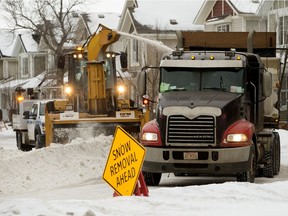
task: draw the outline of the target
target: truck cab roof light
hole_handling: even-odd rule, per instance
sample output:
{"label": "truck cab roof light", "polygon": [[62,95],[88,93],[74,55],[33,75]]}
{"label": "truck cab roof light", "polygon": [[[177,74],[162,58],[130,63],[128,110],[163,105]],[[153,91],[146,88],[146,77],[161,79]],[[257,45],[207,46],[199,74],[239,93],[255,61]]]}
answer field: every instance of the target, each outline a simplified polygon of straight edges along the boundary
{"label": "truck cab roof light", "polygon": [[237,60],[241,60],[241,56],[238,55],[237,58]]}
{"label": "truck cab roof light", "polygon": [[172,55],[175,56],[179,57],[183,55],[184,51],[183,49],[177,49],[174,51],[172,51]]}
{"label": "truck cab roof light", "polygon": [[210,57],[210,60],[214,60],[214,56],[212,54]]}
{"label": "truck cab roof light", "polygon": [[225,56],[231,57],[229,58],[235,57],[235,51],[225,51]]}
{"label": "truck cab roof light", "polygon": [[195,60],[195,56],[191,56],[191,60]]}

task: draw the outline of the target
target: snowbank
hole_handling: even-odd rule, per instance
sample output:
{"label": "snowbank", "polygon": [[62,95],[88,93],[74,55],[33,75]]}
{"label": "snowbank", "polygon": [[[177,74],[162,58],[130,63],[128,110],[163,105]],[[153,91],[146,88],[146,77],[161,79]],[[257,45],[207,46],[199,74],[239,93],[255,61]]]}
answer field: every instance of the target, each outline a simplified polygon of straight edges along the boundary
{"label": "snowbank", "polygon": [[91,138],[84,140],[79,138],[74,140],[68,145],[53,144],[49,147],[28,152],[24,152],[12,150],[0,150],[0,156],[1,160],[0,167],[0,197],[2,196],[42,190],[47,190],[51,189],[79,183],[92,178],[101,178],[113,138],[112,135],[108,137],[102,135],[96,138]]}

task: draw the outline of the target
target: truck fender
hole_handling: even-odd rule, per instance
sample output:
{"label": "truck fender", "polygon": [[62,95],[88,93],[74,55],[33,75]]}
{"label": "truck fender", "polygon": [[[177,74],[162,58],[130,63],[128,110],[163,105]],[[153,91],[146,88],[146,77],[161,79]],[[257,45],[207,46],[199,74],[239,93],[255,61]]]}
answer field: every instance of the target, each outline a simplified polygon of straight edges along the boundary
{"label": "truck fender", "polygon": [[[222,147],[237,147],[248,146],[253,144],[253,136],[255,133],[255,129],[254,125],[250,122],[244,119],[242,119],[240,120],[235,122],[230,126],[227,128],[223,135],[221,143]],[[227,136],[230,134],[242,134],[246,136],[247,138],[246,140],[234,142],[228,142],[227,140]]]}
{"label": "truck fender", "polygon": [[[141,133],[141,142],[143,145],[150,146],[160,146],[162,145],[162,141],[160,132],[158,123],[157,123],[156,119],[155,119],[146,123],[143,127]],[[142,136],[144,133],[152,133],[157,134],[158,139],[156,140],[158,141],[150,141],[144,140],[143,141]]]}

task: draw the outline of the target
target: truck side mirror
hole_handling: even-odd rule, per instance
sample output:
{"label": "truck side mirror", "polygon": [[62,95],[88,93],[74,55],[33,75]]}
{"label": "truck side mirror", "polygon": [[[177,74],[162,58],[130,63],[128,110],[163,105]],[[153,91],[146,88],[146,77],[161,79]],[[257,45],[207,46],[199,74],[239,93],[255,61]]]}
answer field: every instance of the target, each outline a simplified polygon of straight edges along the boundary
{"label": "truck side mirror", "polygon": [[29,111],[24,111],[23,113],[24,119],[29,119]]}
{"label": "truck side mirror", "polygon": [[138,74],[137,76],[137,80],[138,92],[140,96],[142,96],[146,94],[146,71],[142,69]]}
{"label": "truck side mirror", "polygon": [[263,96],[266,97],[270,97],[272,93],[272,74],[270,72],[266,72],[266,70],[263,74]]}

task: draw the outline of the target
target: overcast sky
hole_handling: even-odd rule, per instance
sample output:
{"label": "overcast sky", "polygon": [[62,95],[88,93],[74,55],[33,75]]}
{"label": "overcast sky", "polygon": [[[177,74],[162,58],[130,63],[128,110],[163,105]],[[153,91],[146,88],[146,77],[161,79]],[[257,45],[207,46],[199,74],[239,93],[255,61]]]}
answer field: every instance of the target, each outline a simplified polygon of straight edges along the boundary
{"label": "overcast sky", "polygon": [[[121,13],[124,5],[125,4],[125,0],[85,0],[85,4],[84,5],[80,7],[80,11],[83,11],[84,13],[99,12],[117,12]],[[6,22],[3,18],[3,15],[5,15],[5,10],[4,12],[1,6],[1,1],[3,0],[0,0],[0,29],[4,29],[9,27],[8,26]],[[26,0],[29,1],[31,0]]]}

